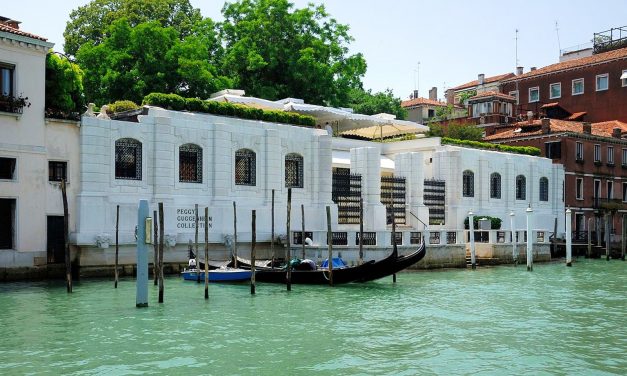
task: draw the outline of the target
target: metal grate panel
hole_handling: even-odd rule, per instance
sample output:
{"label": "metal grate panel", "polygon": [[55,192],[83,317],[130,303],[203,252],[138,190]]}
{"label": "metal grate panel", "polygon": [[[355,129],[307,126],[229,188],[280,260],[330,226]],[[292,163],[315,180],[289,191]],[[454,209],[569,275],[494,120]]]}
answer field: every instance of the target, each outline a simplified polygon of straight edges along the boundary
{"label": "metal grate panel", "polygon": [[415,244],[421,244],[422,240],[422,233],[420,232],[411,232],[410,235],[410,244],[414,245]]}
{"label": "metal grate panel", "polygon": [[290,153],[285,156],[285,187],[290,188],[303,188],[304,184],[303,162],[303,158],[301,155],[294,153]]}
{"label": "metal grate panel", "polygon": [[351,174],[349,169],[336,168],[333,172],[332,179],[332,200],[338,205],[338,224],[359,224],[359,207],[361,195],[361,175],[355,174]]}
{"label": "metal grate panel", "polygon": [[115,141],[115,179],[136,180],[142,180],[142,144],[134,139],[126,138]]}
{"label": "metal grate panel", "polygon": [[495,172],[490,175],[490,198],[501,199],[501,176],[500,174]]}
{"label": "metal grate panel", "polygon": [[179,147],[179,182],[202,183],[202,148],[194,144],[186,144]]}
{"label": "metal grate panel", "polygon": [[445,224],[445,194],[446,186],[445,181],[429,179],[425,179],[424,182],[424,188],[423,199],[424,205],[429,208],[429,224],[434,225]]}
{"label": "metal grate panel", "polygon": [[393,211],[396,224],[406,224],[406,209],[405,205],[406,201],[406,181],[404,177],[389,176],[381,177],[381,203],[386,206],[387,219],[387,223],[391,225],[391,214]]}
{"label": "metal grate panel", "polygon": [[[295,245],[303,245],[302,232],[298,231],[297,233],[296,231],[292,233],[293,237],[292,238],[292,244]],[[305,238],[308,238],[313,239],[313,232],[311,232],[305,231]]]}
{"label": "metal grate panel", "polygon": [[[376,237],[376,232],[363,232],[363,245],[369,245],[373,246],[377,244]],[[360,237],[359,236],[359,232],[357,232],[356,235],[356,245],[359,245],[359,241]]]}
{"label": "metal grate panel", "polygon": [[241,185],[256,186],[256,154],[252,150],[246,149],[241,149],[236,151],[235,156],[235,185]]}
{"label": "metal grate panel", "polygon": [[[348,237],[347,232],[332,232],[332,245],[344,246],[348,245]],[[328,244],[328,235],[327,237],[327,246]]]}

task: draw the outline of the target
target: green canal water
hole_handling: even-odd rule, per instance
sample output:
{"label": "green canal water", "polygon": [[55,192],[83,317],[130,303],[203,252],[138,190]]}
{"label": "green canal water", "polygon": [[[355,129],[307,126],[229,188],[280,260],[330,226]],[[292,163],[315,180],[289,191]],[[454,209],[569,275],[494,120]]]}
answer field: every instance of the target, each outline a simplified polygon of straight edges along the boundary
{"label": "green canal water", "polygon": [[135,308],[135,284],[133,279],[123,280],[115,290],[112,281],[84,280],[75,284],[75,293],[68,295],[60,282],[0,284],[0,375],[128,375],[151,374],[178,375],[450,375],[466,374],[481,375],[606,375],[627,373],[627,263],[617,260],[579,260],[569,269],[561,263],[537,264],[533,272],[527,272],[525,267],[507,267],[400,273],[396,285],[390,278],[366,284],[354,284],[335,287],[295,285],[290,293],[281,285],[257,284],[257,295],[251,297],[248,285],[210,285],[210,300],[204,301],[204,285],[169,276],[165,282],[165,304],[157,304],[157,290],[150,285],[149,308]]}

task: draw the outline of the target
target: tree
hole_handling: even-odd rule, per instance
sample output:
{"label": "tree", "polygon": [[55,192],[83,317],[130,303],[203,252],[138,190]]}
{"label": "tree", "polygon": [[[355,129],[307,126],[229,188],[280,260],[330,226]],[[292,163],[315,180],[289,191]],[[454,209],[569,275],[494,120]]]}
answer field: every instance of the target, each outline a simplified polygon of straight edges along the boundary
{"label": "tree", "polygon": [[480,141],[483,137],[483,130],[475,125],[462,123],[455,121],[451,121],[445,126],[437,122],[429,124],[430,129],[427,133],[427,137],[446,137],[454,139],[463,140]]}
{"label": "tree", "polygon": [[45,106],[46,112],[46,116],[68,118],[77,118],[82,111],[85,104],[83,90],[83,72],[78,65],[71,62],[65,57],[60,56],[50,51],[46,57]]}
{"label": "tree", "polygon": [[365,114],[369,115],[381,113],[387,113],[395,115],[397,119],[405,119],[408,111],[401,107],[401,99],[395,97],[390,89],[388,89],[384,92],[372,93],[371,90],[366,91],[362,89],[351,89],[349,93],[348,107],[352,108],[357,113]]}
{"label": "tree", "polygon": [[88,42],[81,46],[77,53],[77,60],[85,71],[85,92],[88,99],[99,104],[109,103],[119,99],[127,99],[139,103],[144,96],[152,92],[175,93],[190,97],[200,96],[206,98],[211,93],[229,86],[231,82],[228,78],[218,75],[216,68],[210,63],[213,51],[219,50],[219,46],[209,44],[209,40],[217,41],[216,36],[210,33],[212,25],[209,21],[197,24],[198,28],[187,37],[181,41],[178,33],[173,27],[163,27],[156,21],[137,24],[134,28],[125,17],[114,22],[107,30],[103,39],[98,44]]}
{"label": "tree", "polygon": [[144,22],[155,21],[164,27],[173,27],[178,33],[179,37],[183,38],[190,34],[197,23],[202,20],[200,10],[192,7],[188,0],[95,0],[72,11],[64,33],[65,41],[64,49],[66,54],[74,56],[82,45],[90,42],[94,45],[99,45],[105,37],[105,32],[112,23],[122,18],[126,18],[132,27]]}
{"label": "tree", "polygon": [[226,48],[223,69],[227,75],[234,78],[237,87],[245,90],[250,95],[274,100],[287,97],[297,96],[309,103],[339,106],[348,102],[350,90],[362,88],[361,80],[366,70],[366,62],[361,54],[348,55],[348,45],[353,39],[348,33],[348,26],[339,24],[326,13],[324,6],[315,6],[311,3],[305,8],[292,10],[293,5],[286,0],[241,0],[231,3],[226,3],[222,10],[224,21],[221,25],[222,37]]}

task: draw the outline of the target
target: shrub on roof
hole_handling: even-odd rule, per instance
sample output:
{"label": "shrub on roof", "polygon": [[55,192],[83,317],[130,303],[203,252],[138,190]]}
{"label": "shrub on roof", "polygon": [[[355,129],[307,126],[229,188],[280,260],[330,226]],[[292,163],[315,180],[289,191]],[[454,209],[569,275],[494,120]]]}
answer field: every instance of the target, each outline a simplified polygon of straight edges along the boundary
{"label": "shrub on roof", "polygon": [[539,156],[541,152],[539,148],[527,146],[513,146],[474,141],[465,140],[461,140],[443,137],[441,140],[442,144],[448,144],[468,147],[480,149],[494,150],[504,152],[535,156]]}
{"label": "shrub on roof", "polygon": [[199,112],[225,116],[231,116],[245,119],[265,121],[307,126],[311,127],[315,126],[315,118],[294,113],[279,111],[258,109],[236,104],[212,101],[206,101],[196,98],[184,98],[175,94],[151,93],[144,97],[142,104],[156,106],[171,110]]}
{"label": "shrub on roof", "polygon": [[116,113],[133,110],[140,108],[137,104],[132,101],[128,100],[120,100],[108,105],[108,112],[111,113]]}

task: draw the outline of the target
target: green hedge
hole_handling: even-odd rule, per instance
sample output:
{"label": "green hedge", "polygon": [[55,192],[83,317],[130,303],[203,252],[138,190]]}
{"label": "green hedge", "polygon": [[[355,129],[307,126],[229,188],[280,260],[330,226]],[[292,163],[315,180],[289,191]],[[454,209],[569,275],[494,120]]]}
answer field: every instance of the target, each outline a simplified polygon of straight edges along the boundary
{"label": "green hedge", "polygon": [[183,110],[195,112],[207,113],[217,115],[230,116],[247,119],[306,126],[315,126],[316,120],[310,116],[306,116],[288,112],[264,110],[249,107],[241,105],[222,102],[210,101],[206,101],[196,98],[185,98],[175,94],[151,93],[143,98],[143,105],[151,105],[165,108],[165,109],[181,111]]}
{"label": "green hedge", "polygon": [[538,156],[542,153],[539,148],[527,146],[513,146],[474,141],[466,140],[461,140],[443,137],[442,140],[442,144],[447,144],[463,146],[480,149],[485,149],[512,153],[528,155],[534,156]]}
{"label": "green hedge", "polygon": [[137,104],[132,101],[128,100],[120,100],[108,105],[108,113],[116,113],[121,112],[138,109],[139,107]]}
{"label": "green hedge", "polygon": [[[500,218],[483,215],[474,215],[473,219],[474,227],[475,230],[478,230],[479,225],[478,223],[479,219],[485,219],[483,218],[490,220],[491,224],[491,229],[500,229],[501,227],[502,221]],[[465,229],[469,229],[469,217],[466,217],[464,221],[464,225]]]}

